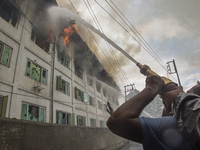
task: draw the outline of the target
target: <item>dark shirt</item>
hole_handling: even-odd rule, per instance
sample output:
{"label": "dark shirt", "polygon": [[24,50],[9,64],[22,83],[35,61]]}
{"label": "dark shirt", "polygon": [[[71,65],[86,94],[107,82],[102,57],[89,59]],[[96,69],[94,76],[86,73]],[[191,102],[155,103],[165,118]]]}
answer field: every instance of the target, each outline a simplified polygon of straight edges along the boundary
{"label": "dark shirt", "polygon": [[185,140],[179,131],[178,128],[176,121],[176,120],[174,117],[168,116],[169,117],[155,118],[139,117],[142,129],[143,141],[143,146],[144,150],[191,150],[191,148],[187,141]]}
{"label": "dark shirt", "polygon": [[188,142],[192,147],[195,150],[199,150],[200,148],[200,96],[196,95],[197,94],[185,93],[179,93],[172,103],[172,113],[175,117],[177,122],[178,128],[181,133],[183,136]]}

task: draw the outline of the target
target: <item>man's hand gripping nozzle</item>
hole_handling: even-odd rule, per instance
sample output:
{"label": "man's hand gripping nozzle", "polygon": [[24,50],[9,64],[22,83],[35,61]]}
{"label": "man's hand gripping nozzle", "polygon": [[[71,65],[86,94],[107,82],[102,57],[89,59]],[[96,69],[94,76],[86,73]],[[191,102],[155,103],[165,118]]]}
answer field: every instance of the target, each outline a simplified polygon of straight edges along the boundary
{"label": "man's hand gripping nozzle", "polygon": [[[164,85],[160,93],[160,95],[162,95],[167,92],[174,90],[178,88],[178,84],[177,84],[173,82],[169,79],[165,77],[161,77],[164,81]],[[149,66],[140,64],[141,63],[137,63],[137,65],[140,69],[140,73],[141,73],[146,76],[155,75],[159,76],[158,74],[151,70],[151,68]]]}

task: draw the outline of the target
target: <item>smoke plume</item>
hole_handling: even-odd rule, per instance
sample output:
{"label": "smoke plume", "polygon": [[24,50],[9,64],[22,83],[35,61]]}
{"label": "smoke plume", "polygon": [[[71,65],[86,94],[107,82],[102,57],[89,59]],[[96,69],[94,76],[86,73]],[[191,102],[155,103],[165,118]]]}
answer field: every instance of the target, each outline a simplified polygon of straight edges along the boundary
{"label": "smoke plume", "polygon": [[[111,52],[111,55],[107,55],[108,61],[104,61],[106,60],[102,58],[102,53],[100,56],[100,51],[91,36],[92,35],[88,36],[87,29],[84,29],[83,25],[91,30],[95,33],[97,34],[103,39],[115,48],[115,50],[118,50],[119,52],[114,51],[116,54],[117,59],[122,60],[123,56],[124,57],[121,53],[122,53],[133,62],[136,63],[138,62],[132,58],[134,57],[130,56],[131,53],[131,56],[134,52],[134,54],[140,51],[140,47],[136,47],[133,43],[129,42],[130,38],[127,38],[122,41],[122,43],[126,43],[125,49],[128,49],[130,53],[129,54],[124,51],[123,49],[101,32],[93,26],[69,10],[65,8],[57,7],[51,7],[48,11],[49,15],[51,16],[51,20],[52,24],[55,24],[55,28],[57,24],[60,23],[61,17],[63,22],[65,22],[70,19],[72,20],[76,20],[76,21],[78,25],[78,32],[85,41],[86,39],[86,41],[90,48],[104,66],[104,67],[110,75],[111,74],[116,80],[115,76],[117,71],[119,71],[118,65],[114,59]],[[126,65],[126,61],[122,61],[123,63],[120,62],[121,65]],[[95,42],[99,43],[97,42],[100,40],[97,38],[94,38],[99,40]],[[103,50],[101,49],[101,51],[105,51]],[[112,65],[110,65],[111,62]]]}

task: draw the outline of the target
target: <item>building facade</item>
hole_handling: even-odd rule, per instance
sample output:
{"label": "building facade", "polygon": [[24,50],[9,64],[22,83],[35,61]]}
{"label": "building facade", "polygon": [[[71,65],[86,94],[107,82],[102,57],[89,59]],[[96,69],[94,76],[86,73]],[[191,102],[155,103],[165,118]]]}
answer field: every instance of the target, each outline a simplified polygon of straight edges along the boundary
{"label": "building facade", "polygon": [[[36,1],[26,0],[22,1],[18,0],[1,0],[0,3],[0,86],[0,116],[4,117],[20,119],[43,122],[49,122],[61,124],[66,124],[83,126],[102,127],[106,127],[106,121],[109,116],[106,110],[106,104],[109,101],[115,110],[119,104],[118,99],[119,89],[113,80],[108,74],[82,39],[77,32],[70,36],[70,43],[59,44],[62,40],[65,33],[59,34],[59,36],[52,36],[50,23],[45,26],[41,26],[44,20],[48,22],[45,11],[48,7],[57,5],[56,1],[52,0],[46,0]],[[74,22],[70,20],[65,26],[73,28]],[[97,70],[101,66],[101,71]],[[47,30],[47,25],[49,29]]]}

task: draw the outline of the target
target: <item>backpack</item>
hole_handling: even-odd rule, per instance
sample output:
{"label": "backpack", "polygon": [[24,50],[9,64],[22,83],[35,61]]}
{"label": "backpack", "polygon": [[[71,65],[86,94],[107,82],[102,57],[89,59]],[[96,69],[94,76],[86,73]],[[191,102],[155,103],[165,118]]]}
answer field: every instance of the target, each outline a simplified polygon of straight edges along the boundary
{"label": "backpack", "polygon": [[183,136],[188,142],[194,150],[200,150],[200,96],[196,95],[197,94],[185,93],[179,93],[175,99],[174,100],[171,107],[172,109],[172,113],[176,119],[179,130]]}

